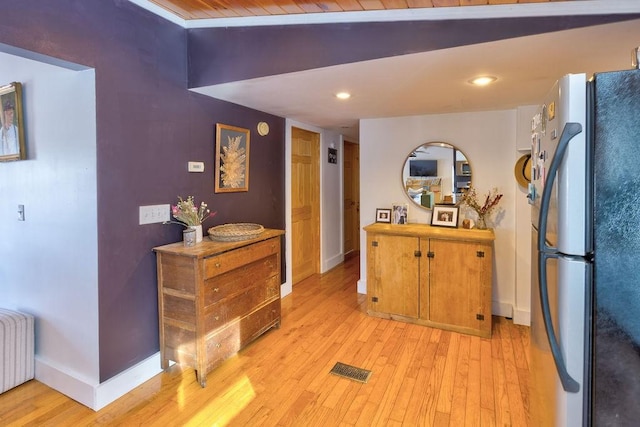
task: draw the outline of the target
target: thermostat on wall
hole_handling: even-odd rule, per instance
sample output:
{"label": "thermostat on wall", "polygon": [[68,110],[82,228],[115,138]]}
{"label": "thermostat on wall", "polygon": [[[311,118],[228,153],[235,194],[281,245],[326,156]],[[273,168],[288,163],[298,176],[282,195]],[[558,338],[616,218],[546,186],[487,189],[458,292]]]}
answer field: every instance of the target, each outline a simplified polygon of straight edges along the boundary
{"label": "thermostat on wall", "polygon": [[188,171],[191,172],[204,172],[204,162],[194,162],[190,161],[189,163],[188,161]]}

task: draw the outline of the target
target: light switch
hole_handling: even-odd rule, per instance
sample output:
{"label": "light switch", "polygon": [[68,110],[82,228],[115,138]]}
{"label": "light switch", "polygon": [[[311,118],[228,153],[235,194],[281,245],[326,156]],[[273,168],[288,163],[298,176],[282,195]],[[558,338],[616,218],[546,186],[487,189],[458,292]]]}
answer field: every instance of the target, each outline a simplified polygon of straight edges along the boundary
{"label": "light switch", "polygon": [[139,208],[139,224],[141,225],[145,224],[160,223],[170,220],[170,204],[163,204],[159,205],[141,206]]}
{"label": "light switch", "polygon": [[24,205],[18,205],[18,221],[25,221]]}

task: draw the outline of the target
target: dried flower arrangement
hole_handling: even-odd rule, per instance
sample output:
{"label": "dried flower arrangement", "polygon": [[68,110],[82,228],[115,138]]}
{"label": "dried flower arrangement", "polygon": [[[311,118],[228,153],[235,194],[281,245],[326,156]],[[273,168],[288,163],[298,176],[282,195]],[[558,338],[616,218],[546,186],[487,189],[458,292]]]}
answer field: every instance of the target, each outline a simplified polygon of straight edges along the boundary
{"label": "dried flower arrangement", "polygon": [[216,212],[212,212],[207,208],[207,204],[203,202],[200,203],[199,207],[196,207],[193,196],[188,196],[186,200],[184,200],[179,195],[177,204],[171,207],[172,216],[177,220],[165,222],[165,224],[172,223],[180,224],[187,227],[199,225],[208,218],[215,216]]}
{"label": "dried flower arrangement", "polygon": [[239,148],[242,139],[242,135],[234,137],[228,136],[228,146],[223,147],[223,151],[221,154],[221,164],[220,169],[221,175],[221,179],[225,187],[232,188],[237,188],[243,185],[245,177],[245,161],[246,157],[245,148]]}
{"label": "dried flower arrangement", "polygon": [[477,191],[474,187],[470,187],[461,197],[460,204],[469,207],[477,213],[478,219],[477,228],[486,228],[485,222],[487,217],[490,215],[497,206],[503,196],[504,195],[498,192],[497,188],[494,188],[487,193],[482,204],[478,196]]}

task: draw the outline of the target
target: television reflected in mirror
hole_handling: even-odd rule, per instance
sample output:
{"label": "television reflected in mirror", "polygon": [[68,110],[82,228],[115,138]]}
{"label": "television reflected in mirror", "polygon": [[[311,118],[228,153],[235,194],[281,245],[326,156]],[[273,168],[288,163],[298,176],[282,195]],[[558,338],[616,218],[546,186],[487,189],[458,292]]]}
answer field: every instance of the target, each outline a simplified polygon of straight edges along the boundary
{"label": "television reflected in mirror", "polygon": [[415,177],[438,177],[438,164],[437,160],[423,160],[410,160],[409,162],[410,176]]}

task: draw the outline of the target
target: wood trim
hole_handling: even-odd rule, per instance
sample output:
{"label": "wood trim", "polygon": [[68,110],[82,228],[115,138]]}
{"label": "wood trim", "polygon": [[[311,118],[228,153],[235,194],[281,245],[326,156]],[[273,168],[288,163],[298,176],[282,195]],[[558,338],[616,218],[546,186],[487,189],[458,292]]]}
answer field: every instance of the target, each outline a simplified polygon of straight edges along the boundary
{"label": "wood trim", "polygon": [[376,223],[365,226],[364,230],[372,233],[415,237],[428,238],[436,238],[446,240],[454,240],[476,242],[491,242],[495,240],[495,235],[492,229],[483,230],[454,228],[436,227],[424,224],[392,224]]}
{"label": "wood trim", "polygon": [[313,3],[302,0],[230,0],[226,1],[218,0],[214,1],[194,0],[149,0],[153,3],[185,20],[196,19],[226,18],[254,16],[286,15],[290,14],[361,11],[382,10],[403,10],[407,9],[501,5],[508,4],[543,3],[571,0],[327,0]]}

